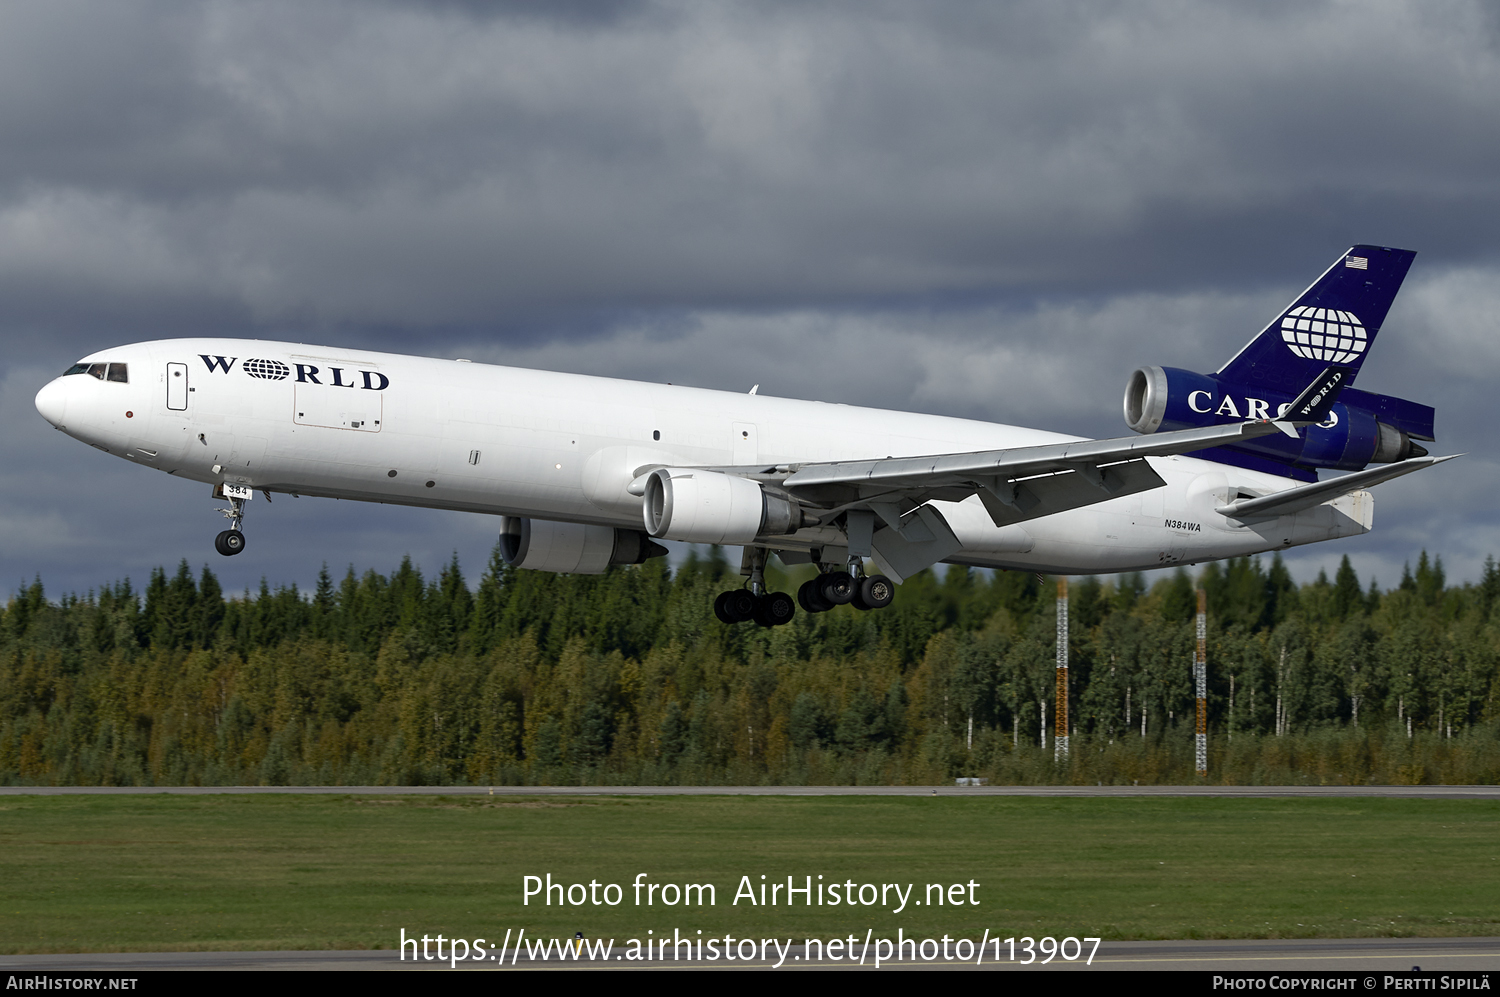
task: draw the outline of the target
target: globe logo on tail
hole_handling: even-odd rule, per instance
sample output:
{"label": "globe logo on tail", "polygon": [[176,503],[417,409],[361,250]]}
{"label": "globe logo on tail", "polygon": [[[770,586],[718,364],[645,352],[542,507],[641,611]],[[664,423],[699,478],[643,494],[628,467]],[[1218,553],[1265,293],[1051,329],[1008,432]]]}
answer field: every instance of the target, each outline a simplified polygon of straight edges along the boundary
{"label": "globe logo on tail", "polygon": [[1352,313],[1339,310],[1301,306],[1291,309],[1281,322],[1282,338],[1294,354],[1307,359],[1343,364],[1360,357],[1366,349],[1368,342],[1366,330]]}

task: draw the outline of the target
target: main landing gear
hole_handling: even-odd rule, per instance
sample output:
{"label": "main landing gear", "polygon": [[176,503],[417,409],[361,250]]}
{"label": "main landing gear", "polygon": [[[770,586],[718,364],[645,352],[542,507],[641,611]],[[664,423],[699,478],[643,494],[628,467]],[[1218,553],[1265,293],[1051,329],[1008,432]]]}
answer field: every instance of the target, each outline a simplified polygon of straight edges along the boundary
{"label": "main landing gear", "polygon": [[793,619],[796,607],[791,597],[783,592],[757,594],[748,589],[740,589],[722,593],[715,599],[714,612],[721,622],[728,624],[752,621],[763,627],[771,627],[788,623]]}
{"label": "main landing gear", "polygon": [[798,592],[798,601],[804,610],[810,613],[826,612],[840,605],[850,605],[861,611],[884,608],[892,602],[895,594],[895,585],[884,575],[863,576],[861,571],[858,575],[845,571],[825,572],[801,585]]}
{"label": "main landing gear", "polygon": [[747,587],[722,593],[715,599],[714,610],[719,620],[727,625],[754,620],[760,626],[769,628],[791,622],[795,615],[796,608],[792,598],[784,593],[767,592],[764,577],[764,569],[767,553],[764,548],[746,547],[745,558],[751,577]]}
{"label": "main landing gear", "polygon": [[229,556],[236,555],[245,549],[246,537],[242,530],[244,515],[244,505],[249,492],[248,488],[243,489],[245,496],[230,494],[230,489],[241,490],[234,486],[222,486],[222,490],[216,489],[215,497],[226,498],[232,504],[230,508],[217,510],[231,521],[230,529],[220,532],[216,537],[214,543],[216,551],[222,555]]}
{"label": "main landing gear", "polygon": [[[885,575],[864,576],[862,559],[850,558],[849,570],[836,570],[836,565],[820,564],[822,572],[799,588],[795,603],[808,613],[826,612],[840,605],[851,605],[861,611],[884,608],[892,603],[895,593],[895,584]],[[790,623],[796,613],[792,598],[784,593],[767,593],[764,581],[764,566],[767,552],[760,548],[747,548],[745,557],[750,579],[747,587],[722,593],[715,599],[714,610],[721,623],[732,624],[753,620],[763,628]]]}

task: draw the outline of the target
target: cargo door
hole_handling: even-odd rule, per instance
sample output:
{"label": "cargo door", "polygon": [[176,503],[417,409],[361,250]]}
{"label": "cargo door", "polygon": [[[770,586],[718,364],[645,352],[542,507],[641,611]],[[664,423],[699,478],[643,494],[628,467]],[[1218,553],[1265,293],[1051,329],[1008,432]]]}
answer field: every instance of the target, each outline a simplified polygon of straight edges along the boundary
{"label": "cargo door", "polygon": [[383,400],[380,392],[334,388],[307,384],[298,384],[295,391],[294,404],[294,421],[297,425],[321,427],[371,433],[380,433],[383,410]]}

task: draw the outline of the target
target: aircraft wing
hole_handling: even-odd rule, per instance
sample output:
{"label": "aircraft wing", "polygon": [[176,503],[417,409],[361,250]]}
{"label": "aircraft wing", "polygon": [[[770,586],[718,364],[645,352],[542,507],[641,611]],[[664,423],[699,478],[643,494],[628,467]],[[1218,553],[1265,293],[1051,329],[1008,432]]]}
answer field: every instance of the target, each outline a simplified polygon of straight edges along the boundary
{"label": "aircraft wing", "polygon": [[787,465],[776,484],[813,505],[832,505],[818,517],[824,522],[851,509],[869,509],[894,529],[900,530],[899,517],[931,498],[956,501],[978,492],[996,526],[1008,525],[1163,486],[1164,482],[1143,458],[1189,452],[1283,431],[1269,420],[1124,438],[1080,441],[961,454]]}
{"label": "aircraft wing", "polygon": [[1444,462],[1460,455],[1437,457],[1427,456],[1408,459],[1394,464],[1384,465],[1254,498],[1242,499],[1217,507],[1216,511],[1226,517],[1240,520],[1275,517],[1292,513],[1321,504],[1339,496]]}
{"label": "aircraft wing", "polygon": [[[766,493],[776,492],[797,506],[802,526],[842,523],[851,557],[872,556],[884,574],[898,581],[953,554],[963,545],[931,501],[960,502],[977,494],[995,526],[1004,527],[1164,486],[1165,482],[1145,459],[1228,445],[1278,432],[1292,434],[1322,416],[1343,385],[1345,376],[1331,368],[1298,399],[1305,409],[1290,419],[1253,421],[1102,440],[1084,440],[965,453],[761,466],[706,467],[702,469],[759,481]],[[644,496],[653,467],[638,468],[627,492]]]}

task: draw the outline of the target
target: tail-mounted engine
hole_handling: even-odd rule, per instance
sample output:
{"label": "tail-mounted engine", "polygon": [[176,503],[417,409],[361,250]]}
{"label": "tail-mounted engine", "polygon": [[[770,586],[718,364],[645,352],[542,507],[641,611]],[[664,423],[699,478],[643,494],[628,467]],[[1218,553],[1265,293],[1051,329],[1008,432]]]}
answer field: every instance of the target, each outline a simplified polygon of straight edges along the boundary
{"label": "tail-mounted engine", "polygon": [[[1342,391],[1327,421],[1307,428],[1296,440],[1280,434],[1262,437],[1225,448],[1282,464],[1311,468],[1358,470],[1372,463],[1390,463],[1428,454],[1415,440],[1433,440],[1434,408],[1349,387]],[[1156,366],[1140,367],[1129,377],[1124,398],[1124,417],[1130,428],[1142,434],[1258,419],[1282,418],[1295,395],[1280,391],[1231,383],[1218,376]]]}

